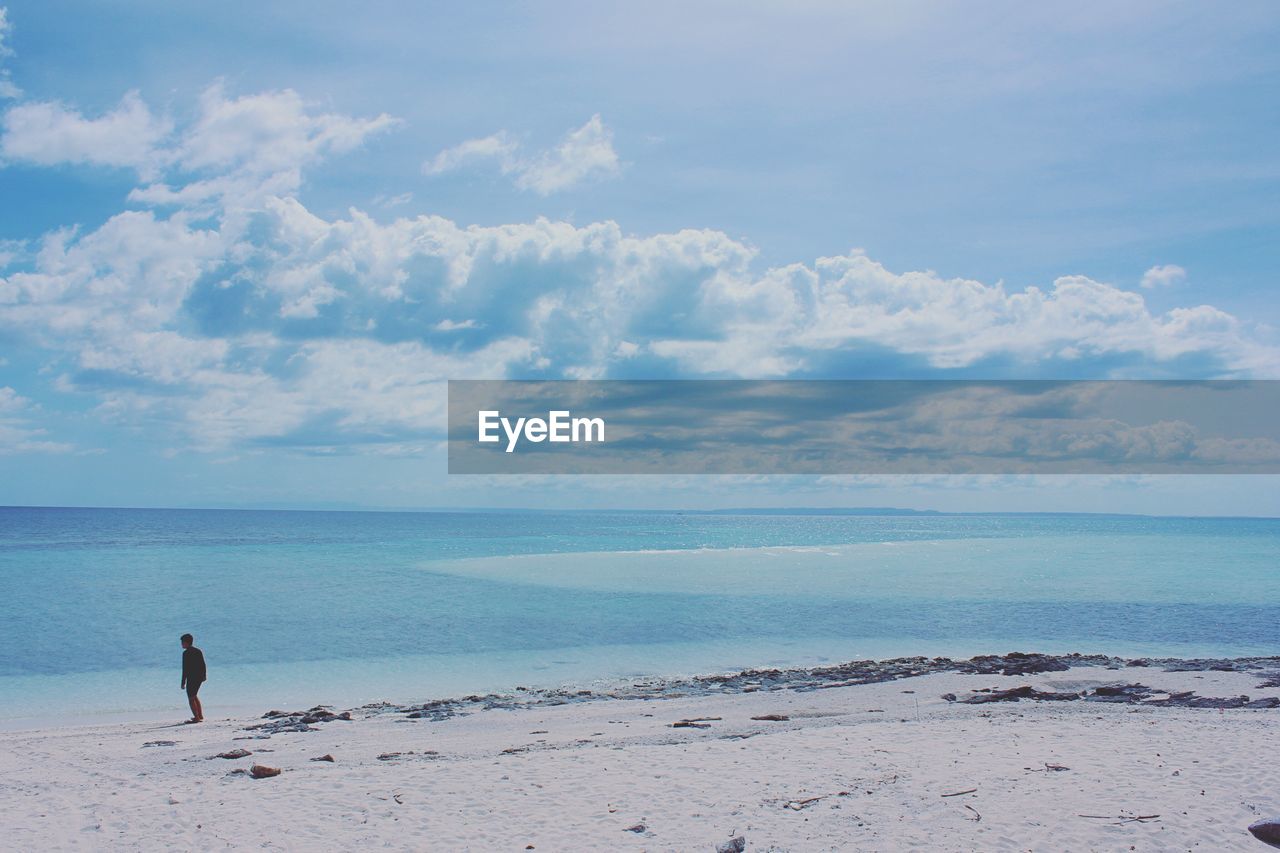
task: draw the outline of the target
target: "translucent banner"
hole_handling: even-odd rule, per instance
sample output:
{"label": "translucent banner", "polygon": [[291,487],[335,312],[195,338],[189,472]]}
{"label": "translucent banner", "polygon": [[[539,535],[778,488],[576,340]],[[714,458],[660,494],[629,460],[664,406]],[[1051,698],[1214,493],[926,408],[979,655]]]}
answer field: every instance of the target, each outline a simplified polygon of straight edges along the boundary
{"label": "translucent banner", "polygon": [[451,380],[448,384],[448,461],[453,474],[1280,474],[1280,380],[1137,381],[683,380],[677,381],[581,380],[553,381]]}

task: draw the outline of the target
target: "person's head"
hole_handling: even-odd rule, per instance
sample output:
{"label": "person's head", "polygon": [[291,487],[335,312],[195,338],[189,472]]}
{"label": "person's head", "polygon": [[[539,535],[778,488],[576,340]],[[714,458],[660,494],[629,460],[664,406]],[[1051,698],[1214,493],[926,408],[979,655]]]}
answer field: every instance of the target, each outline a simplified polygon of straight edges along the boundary
{"label": "person's head", "polygon": [[193,644],[193,637],[189,632],[180,636],[180,642],[183,649],[189,649]]}

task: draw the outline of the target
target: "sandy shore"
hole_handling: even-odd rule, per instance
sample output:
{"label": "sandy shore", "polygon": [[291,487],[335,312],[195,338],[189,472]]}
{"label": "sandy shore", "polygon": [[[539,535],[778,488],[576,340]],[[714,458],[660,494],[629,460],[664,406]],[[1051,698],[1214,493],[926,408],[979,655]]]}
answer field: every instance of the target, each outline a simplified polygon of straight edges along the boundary
{"label": "sandy shore", "polygon": [[[301,723],[299,717],[211,720],[201,725],[118,724],[0,733],[0,822],[8,849],[222,849],[342,850],[375,848],[418,850],[707,850],[740,835],[749,850],[1264,850],[1245,830],[1251,821],[1280,813],[1280,764],[1273,760],[1280,709],[1171,707],[1167,698],[1280,700],[1280,688],[1266,686],[1266,666],[1181,671],[1086,662],[1065,670],[1012,675],[944,670],[861,685],[838,679],[743,678],[735,682],[676,682],[617,695],[477,697],[460,703],[355,708],[351,719]],[[1014,688],[1042,697],[966,704]],[[254,779],[243,771],[256,763],[282,769],[275,778]],[[235,748],[253,753],[238,759],[210,758]],[[1106,688],[1135,683],[1148,689],[1118,692]]]}

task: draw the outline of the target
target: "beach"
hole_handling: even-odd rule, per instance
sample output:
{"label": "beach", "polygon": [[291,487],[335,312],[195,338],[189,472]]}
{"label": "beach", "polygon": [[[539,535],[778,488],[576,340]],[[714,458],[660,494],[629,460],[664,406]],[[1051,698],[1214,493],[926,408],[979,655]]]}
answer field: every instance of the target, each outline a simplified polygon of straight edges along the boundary
{"label": "beach", "polygon": [[[227,849],[330,850],[379,848],[409,850],[713,850],[740,837],[746,850],[1263,850],[1245,829],[1252,821],[1280,813],[1280,770],[1270,759],[1280,701],[1280,659],[1175,661],[1032,655],[953,661],[920,658],[803,670],[767,670],[685,679],[649,679],[589,690],[529,690],[403,705],[375,703],[349,709],[263,709],[265,716],[222,718],[210,692],[206,724],[110,723],[0,733],[0,806],[7,845],[14,849]],[[253,765],[279,769],[279,776],[252,778]]]}

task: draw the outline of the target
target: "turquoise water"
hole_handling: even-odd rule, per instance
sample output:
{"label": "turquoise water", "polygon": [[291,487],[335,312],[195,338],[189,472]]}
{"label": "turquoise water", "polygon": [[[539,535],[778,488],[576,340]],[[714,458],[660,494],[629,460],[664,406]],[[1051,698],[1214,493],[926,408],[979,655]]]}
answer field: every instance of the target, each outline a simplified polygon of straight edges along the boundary
{"label": "turquoise water", "polygon": [[794,516],[655,513],[381,513],[0,508],[0,719],[180,708],[177,635],[191,630],[210,663],[207,705],[261,711],[269,706],[413,699],[510,687],[910,654],[964,654],[1025,650],[1228,656],[1280,653],[1280,520],[1066,516]]}

